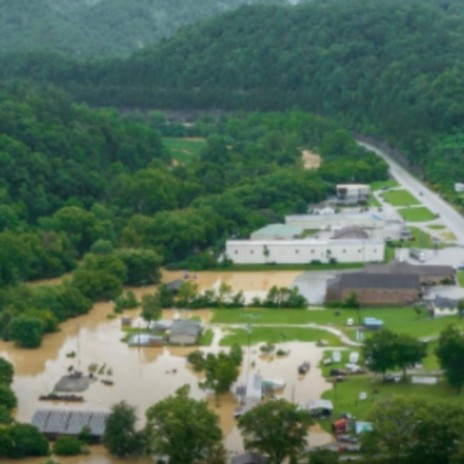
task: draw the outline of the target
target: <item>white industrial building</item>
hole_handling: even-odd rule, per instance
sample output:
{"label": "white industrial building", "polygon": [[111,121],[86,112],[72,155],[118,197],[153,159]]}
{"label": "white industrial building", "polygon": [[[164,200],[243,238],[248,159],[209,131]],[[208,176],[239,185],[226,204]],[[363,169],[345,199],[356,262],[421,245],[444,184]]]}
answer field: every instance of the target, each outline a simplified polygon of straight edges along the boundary
{"label": "white industrial building", "polygon": [[226,256],[236,264],[264,264],[268,263],[287,264],[305,264],[314,262],[328,263],[334,260],[339,263],[352,263],[383,262],[385,245],[383,240],[318,240],[310,239],[276,240],[231,240],[226,242]]}

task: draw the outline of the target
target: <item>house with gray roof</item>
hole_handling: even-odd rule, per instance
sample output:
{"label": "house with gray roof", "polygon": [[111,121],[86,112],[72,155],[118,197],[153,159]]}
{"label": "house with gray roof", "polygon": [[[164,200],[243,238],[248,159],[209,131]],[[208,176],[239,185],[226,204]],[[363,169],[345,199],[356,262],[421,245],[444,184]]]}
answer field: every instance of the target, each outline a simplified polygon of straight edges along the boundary
{"label": "house with gray roof", "polygon": [[172,324],[169,335],[169,341],[171,344],[186,345],[192,345],[196,344],[202,332],[202,326],[200,321],[188,320],[175,320]]}

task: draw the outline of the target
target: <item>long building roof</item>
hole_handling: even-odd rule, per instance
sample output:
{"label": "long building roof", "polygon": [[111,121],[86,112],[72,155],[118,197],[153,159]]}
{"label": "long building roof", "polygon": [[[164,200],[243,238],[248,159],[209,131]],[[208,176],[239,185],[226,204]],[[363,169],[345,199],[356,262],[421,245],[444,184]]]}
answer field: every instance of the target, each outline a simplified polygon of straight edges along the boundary
{"label": "long building roof", "polygon": [[396,289],[420,289],[420,281],[417,275],[376,274],[370,274],[363,272],[353,273],[341,274],[329,284],[329,288],[348,289],[362,289],[373,288]]}
{"label": "long building roof", "polygon": [[365,273],[377,274],[410,275],[426,276],[429,275],[433,276],[440,275],[454,276],[455,271],[452,266],[440,265],[416,265],[403,261],[394,261],[388,264],[370,265],[365,267]]}
{"label": "long building roof", "polygon": [[78,435],[84,427],[89,427],[91,435],[99,437],[103,436],[109,414],[105,412],[66,410],[60,410],[40,409],[35,412],[31,422],[35,426],[44,434],[73,435]]}

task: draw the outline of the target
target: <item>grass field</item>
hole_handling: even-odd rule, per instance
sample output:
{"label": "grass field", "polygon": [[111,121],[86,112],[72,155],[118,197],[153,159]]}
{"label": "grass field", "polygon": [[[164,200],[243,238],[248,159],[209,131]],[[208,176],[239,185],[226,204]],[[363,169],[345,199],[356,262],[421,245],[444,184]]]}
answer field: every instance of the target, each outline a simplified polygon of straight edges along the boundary
{"label": "grass field", "polygon": [[401,189],[399,190],[393,190],[387,191],[383,193],[383,197],[386,201],[394,206],[406,206],[419,205],[420,203],[418,199],[413,196],[410,192],[406,190]]}
{"label": "grass field", "polygon": [[191,162],[194,158],[198,157],[201,151],[206,145],[206,141],[203,139],[181,138],[165,137],[163,139],[163,143],[170,151],[171,155],[173,159],[180,163],[187,164]]}
{"label": "grass field", "polygon": [[437,216],[433,213],[426,207],[413,207],[409,208],[402,208],[398,209],[398,211],[406,222],[421,222],[428,221],[436,219]]}
{"label": "grass field", "polygon": [[426,227],[432,230],[443,230],[447,227],[441,224],[431,224]]}
{"label": "grass field", "polygon": [[[350,376],[345,382],[334,384],[334,388],[325,392],[321,397],[332,400],[334,404],[334,417],[339,417],[341,413],[348,412],[352,414],[358,419],[365,419],[369,411],[376,401],[392,395],[411,396],[420,397],[432,401],[443,400],[462,403],[462,398],[442,380],[436,385],[419,385],[401,382],[397,383],[383,383],[380,376],[363,375],[361,376]],[[363,401],[358,400],[361,392],[367,393],[367,399]],[[328,421],[321,423],[327,431],[330,425]]]}
{"label": "grass field", "polygon": [[[262,324],[293,324],[298,325],[311,323],[330,326],[341,330],[355,341],[357,328],[345,326],[347,319],[351,318],[357,323],[359,318],[370,317],[375,317],[383,320],[386,328],[399,333],[405,333],[417,337],[435,337],[450,324],[456,325],[464,328],[464,320],[454,317],[435,319],[430,319],[424,309],[419,314],[411,306],[401,308],[363,308],[359,310],[347,309],[322,309],[318,310],[286,309],[264,309],[260,308],[220,309],[213,310],[212,322],[225,324],[250,323],[254,330]],[[372,333],[365,331],[366,336]]]}
{"label": "grass field", "polygon": [[375,191],[385,189],[398,187],[398,185],[397,181],[393,179],[388,179],[390,180],[382,181],[376,181],[370,184],[371,190]]}
{"label": "grass field", "polygon": [[221,346],[230,346],[234,344],[238,344],[245,347],[249,341],[251,345],[264,342],[276,344],[293,341],[312,342],[316,342],[322,340],[330,346],[340,346],[341,342],[337,337],[325,331],[315,329],[300,327],[275,327],[261,327],[253,325],[250,333],[245,329],[234,329],[230,330],[220,343]]}
{"label": "grass field", "polygon": [[457,274],[457,279],[460,287],[464,287],[464,271],[458,271]]}

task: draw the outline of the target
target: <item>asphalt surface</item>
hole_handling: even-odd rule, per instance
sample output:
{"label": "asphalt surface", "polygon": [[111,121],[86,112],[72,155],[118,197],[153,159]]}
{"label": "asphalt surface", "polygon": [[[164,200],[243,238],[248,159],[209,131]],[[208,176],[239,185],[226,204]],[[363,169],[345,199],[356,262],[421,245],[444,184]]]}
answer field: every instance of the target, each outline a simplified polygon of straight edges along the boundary
{"label": "asphalt surface", "polygon": [[421,201],[423,205],[430,209],[434,213],[440,214],[439,221],[449,229],[455,236],[459,245],[464,245],[464,217],[460,214],[437,194],[408,172],[387,154],[381,150],[370,144],[358,141],[360,145],[377,154],[386,161],[389,166],[391,176],[407,189]]}

